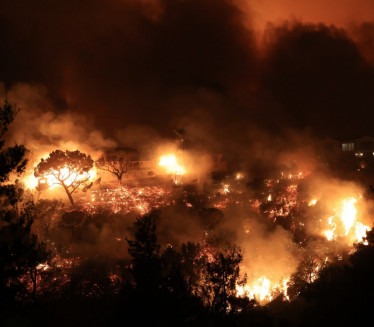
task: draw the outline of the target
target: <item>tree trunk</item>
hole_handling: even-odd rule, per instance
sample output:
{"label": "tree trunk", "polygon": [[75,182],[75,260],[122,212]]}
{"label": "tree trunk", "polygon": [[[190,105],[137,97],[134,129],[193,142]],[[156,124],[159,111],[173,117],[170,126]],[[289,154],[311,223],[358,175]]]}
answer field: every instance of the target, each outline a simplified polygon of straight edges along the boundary
{"label": "tree trunk", "polygon": [[73,199],[71,194],[66,186],[62,183],[62,185],[64,188],[69,199],[72,206],[76,205],[75,204],[75,203]]}
{"label": "tree trunk", "polygon": [[118,182],[121,189],[122,189],[122,175],[120,176],[117,175]]}

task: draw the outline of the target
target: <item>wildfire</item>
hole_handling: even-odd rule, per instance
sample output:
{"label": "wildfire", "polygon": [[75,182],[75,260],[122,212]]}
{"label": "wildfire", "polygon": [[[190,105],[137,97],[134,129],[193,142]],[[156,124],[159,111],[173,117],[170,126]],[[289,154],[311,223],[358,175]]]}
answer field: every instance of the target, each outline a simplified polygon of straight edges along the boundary
{"label": "wildfire", "polygon": [[[359,222],[356,222],[355,227],[355,237],[357,242],[362,242],[364,237],[366,237],[366,233],[371,229],[369,227]],[[368,245],[368,242],[366,241],[363,242],[365,243],[363,244]]]}
{"label": "wildfire", "polygon": [[343,200],[343,208],[341,216],[341,221],[343,222],[345,229],[345,235],[349,235],[348,234],[356,219],[357,211],[355,204],[357,200],[353,198],[351,198]]}
{"label": "wildfire", "polygon": [[179,164],[177,159],[175,155],[173,154],[168,154],[170,155],[165,155],[160,158],[159,162],[159,166],[164,168],[167,173],[170,174],[181,175],[185,174],[185,168]]}
{"label": "wildfire", "polygon": [[357,218],[357,210],[356,206],[357,200],[352,197],[341,200],[341,209],[337,211],[339,214],[328,217],[328,229],[324,230],[323,233],[324,235],[329,241],[337,239],[339,237],[347,237],[352,243],[357,242],[361,242],[365,236],[367,231],[371,230],[369,227],[359,222]]}
{"label": "wildfire", "polygon": [[[31,189],[31,190],[35,189],[38,185],[38,179],[34,177],[33,171],[28,171],[24,177],[23,176],[22,181],[27,189]],[[41,182],[44,183],[44,182],[45,181]]]}
{"label": "wildfire", "polygon": [[[36,178],[34,175],[34,170],[32,169],[28,170],[26,174],[22,179],[22,181],[27,189],[33,190],[37,188],[38,186],[43,188],[54,189],[60,184],[56,178],[57,175],[62,180],[64,180],[65,184],[69,185],[72,183],[87,179],[93,179],[97,177],[96,167],[94,167],[88,172],[84,172],[80,174],[75,172],[71,172],[67,167],[57,170],[55,175],[50,174],[46,175],[42,178]],[[48,158],[48,155],[43,156]],[[39,162],[42,157],[36,162]]]}
{"label": "wildfire", "polygon": [[[242,195],[242,183],[232,181],[241,181],[245,175],[238,173],[229,180],[225,180],[216,186],[216,191],[209,196],[210,206],[224,210],[229,204],[249,208],[252,212],[264,214],[277,224],[285,225],[288,232],[293,233],[299,227],[302,231],[305,222],[294,220],[299,209],[317,212],[319,208],[307,208],[316,206],[317,202],[327,203],[322,194],[317,193],[311,198],[302,193],[303,188],[299,187],[307,174],[301,172],[287,175],[279,179],[268,179],[264,181],[265,187],[258,193],[252,192],[249,197]],[[116,188],[93,187],[77,196],[76,206],[90,213],[96,213],[104,209],[116,213],[128,213],[134,211],[143,215],[154,209],[174,204],[173,189],[164,185],[151,186],[131,186]],[[328,217],[327,220],[320,219],[324,226],[318,231],[329,241],[344,239],[350,247],[354,242],[361,242],[370,228],[358,221],[358,205],[361,199],[352,197],[344,198],[337,202],[333,201],[326,206],[332,211],[317,218]],[[277,295],[282,294],[288,299],[287,290],[292,270],[283,271],[275,277],[271,274],[271,264],[266,264],[265,269],[252,275],[245,285],[236,285],[236,296],[246,296],[257,301],[261,304],[265,304],[273,300]],[[54,175],[48,175],[38,180],[32,175],[23,180],[27,186],[34,188],[43,184],[53,190],[58,183],[56,176],[70,183],[88,177],[69,172],[68,168],[63,168]],[[168,174],[172,174],[176,185],[182,176],[187,173],[185,169],[174,153],[159,157],[159,166]],[[60,259],[54,265],[40,264],[37,268],[39,272],[46,272],[52,269],[61,268],[64,272],[61,278],[61,285],[68,280],[66,271],[69,271],[70,267],[64,268],[59,266],[69,264]],[[319,270],[319,265],[312,274],[312,280],[318,278]],[[244,223],[244,233],[248,235],[251,231],[251,227]],[[187,209],[194,206],[189,202],[185,202]],[[289,227],[282,222],[290,220]],[[115,238],[119,242],[123,240],[120,238]],[[92,175],[97,175],[94,169]],[[116,275],[111,276],[115,281]]]}
{"label": "wildfire", "polygon": [[287,294],[287,290],[288,286],[289,278],[285,278],[279,282],[273,283],[270,279],[265,276],[262,276],[247,284],[243,286],[238,285],[236,286],[237,296],[247,296],[251,299],[256,299],[259,303],[263,304],[269,302],[273,299],[275,294],[283,294],[288,300]]}
{"label": "wildfire", "polygon": [[308,206],[315,206],[317,203],[317,199],[313,199],[309,202]]}
{"label": "wildfire", "polygon": [[93,213],[98,211],[101,209],[105,209],[114,213],[122,212],[123,213],[127,213],[131,211],[135,211],[143,215],[155,208],[169,205],[171,202],[171,195],[169,190],[161,186],[146,186],[142,187],[123,187],[118,189],[110,188],[99,190],[91,190],[89,193],[82,195],[78,201],[78,205],[87,211]]}
{"label": "wildfire", "polygon": [[333,221],[334,216],[332,216],[328,218],[328,223],[329,229],[324,231],[324,235],[325,235],[328,241],[330,241],[334,239],[335,237],[336,224]]}
{"label": "wildfire", "polygon": [[[67,167],[64,168],[60,169],[57,173],[60,179],[65,181],[66,184],[69,185],[77,181],[78,181],[84,180],[88,178],[95,177],[92,175],[96,175],[96,171],[95,170],[94,174],[85,172],[86,173],[79,174],[75,172],[71,172]],[[57,179],[54,175],[50,174],[45,176],[45,178],[43,178],[39,179],[39,185],[42,184],[47,184],[50,189],[54,188],[58,185],[60,185]]]}

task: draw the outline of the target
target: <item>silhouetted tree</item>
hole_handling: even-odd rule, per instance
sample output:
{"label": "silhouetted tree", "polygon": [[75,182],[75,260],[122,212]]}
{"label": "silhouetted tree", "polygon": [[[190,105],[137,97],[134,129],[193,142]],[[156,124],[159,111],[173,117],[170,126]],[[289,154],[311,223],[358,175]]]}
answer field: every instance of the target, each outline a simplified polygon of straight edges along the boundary
{"label": "silhouetted tree", "polygon": [[302,258],[295,273],[293,273],[288,284],[287,294],[291,299],[295,299],[302,291],[306,290],[309,285],[318,278],[318,272],[322,267],[320,258],[315,254],[310,252],[306,252],[302,254]]}
{"label": "silhouetted tree", "polygon": [[0,110],[0,180],[0,194],[2,201],[6,200],[3,197],[12,205],[18,201],[18,195],[19,188],[11,183],[3,184],[8,181],[11,173],[18,175],[22,174],[24,171],[27,163],[27,159],[25,159],[26,149],[23,145],[15,145],[11,147],[4,148],[5,141],[4,137],[8,129],[9,125],[14,119],[17,112],[6,100]]}
{"label": "silhouetted tree", "polygon": [[236,246],[225,251],[221,251],[214,254],[213,259],[206,264],[205,279],[205,285],[201,288],[206,298],[208,306],[215,312],[225,315],[229,312],[230,301],[236,297],[236,285],[242,285],[246,282],[246,278],[241,279],[239,275],[239,265],[242,260],[241,249]]}
{"label": "silhouetted tree", "polygon": [[200,245],[192,242],[188,242],[181,245],[181,257],[182,273],[183,273],[187,288],[187,292],[191,295],[198,295],[198,288],[202,280],[203,275],[202,273],[204,269],[206,262],[206,257],[204,254]]}
{"label": "silhouetted tree", "polygon": [[130,157],[131,151],[124,149],[115,149],[113,150],[108,150],[104,152],[101,156],[95,163],[97,168],[107,171],[114,175],[117,179],[120,186],[122,186],[122,178],[127,172],[131,165]]}
{"label": "silhouetted tree", "polygon": [[206,257],[202,252],[199,244],[189,242],[186,244],[182,244],[180,248],[175,248],[169,244],[161,256],[162,276],[163,285],[165,290],[176,295],[178,297],[189,297],[198,295],[198,287],[201,282],[203,274],[202,273],[206,261]]}
{"label": "silhouetted tree", "polygon": [[15,299],[21,299],[25,297],[35,298],[36,294],[37,284],[38,265],[45,262],[48,258],[48,254],[43,243],[39,243],[36,236],[32,234],[31,227],[36,216],[34,203],[30,201],[22,203],[23,190],[18,182],[10,183],[9,179],[11,174],[19,175],[24,171],[27,161],[24,157],[26,152],[25,147],[17,145],[3,149],[5,142],[4,137],[9,125],[14,119],[16,112],[10,104],[6,102],[0,109],[0,300],[2,308],[9,304]]}
{"label": "silhouetted tree", "polygon": [[37,285],[38,265],[44,263],[48,260],[49,256],[44,243],[39,243],[36,235],[31,233],[31,226],[35,218],[35,206],[31,201],[23,205],[19,213],[14,210],[12,220],[0,229],[0,279],[2,284],[2,288],[7,288],[12,291],[13,296],[21,297],[30,296],[35,300]]}
{"label": "silhouetted tree", "polygon": [[69,241],[68,239],[64,244],[59,244],[61,250],[67,250],[70,246],[73,241],[80,241],[83,231],[83,227],[88,215],[86,212],[78,210],[73,210],[69,211],[63,213],[59,222],[58,225],[61,228],[68,230],[70,233]]}
{"label": "silhouetted tree", "polygon": [[135,240],[127,240],[129,246],[128,251],[132,258],[132,273],[136,284],[138,288],[148,289],[151,292],[159,287],[161,279],[160,253],[160,246],[157,242],[156,229],[156,220],[158,217],[158,211],[154,211],[149,214],[142,217],[137,218],[134,224],[134,232]]}
{"label": "silhouetted tree", "polygon": [[161,258],[162,276],[162,284],[163,290],[172,294],[176,297],[186,297],[188,294],[188,289],[186,281],[182,269],[182,256],[180,252],[175,249],[172,246],[168,246],[162,254]]}
{"label": "silhouetted tree", "polygon": [[67,151],[55,150],[49,154],[48,159],[41,159],[34,171],[34,175],[36,178],[45,177],[49,177],[53,179],[53,183],[60,185],[63,187],[68,197],[71,204],[74,205],[74,201],[72,195],[81,186],[85,186],[90,178],[89,171],[93,166],[93,161],[90,156],[80,152],[81,151]]}
{"label": "silhouetted tree", "polygon": [[38,236],[41,241],[45,241],[49,239],[51,231],[57,227],[57,223],[59,220],[60,215],[64,207],[62,201],[56,199],[52,200],[45,199],[41,199],[35,204],[36,212],[36,217],[34,222],[33,227]]}

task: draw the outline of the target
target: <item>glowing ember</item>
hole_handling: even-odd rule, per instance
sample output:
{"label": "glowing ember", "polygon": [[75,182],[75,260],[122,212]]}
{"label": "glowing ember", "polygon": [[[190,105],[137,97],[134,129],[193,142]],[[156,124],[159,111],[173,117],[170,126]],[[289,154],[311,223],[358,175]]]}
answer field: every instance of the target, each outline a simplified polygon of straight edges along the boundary
{"label": "glowing ember", "polygon": [[110,211],[114,213],[128,213],[132,211],[135,211],[143,215],[155,208],[169,205],[171,202],[171,195],[169,190],[161,186],[146,186],[142,187],[124,187],[117,189],[108,188],[101,190],[91,190],[90,193],[83,195],[78,201],[78,205],[83,209],[91,213],[94,213],[102,209]]}
{"label": "glowing ember", "polygon": [[313,199],[309,202],[308,206],[315,206],[317,202],[317,199]]}
{"label": "glowing ember", "polygon": [[238,180],[242,180],[244,178],[243,174],[239,173],[237,173],[235,179]]}
{"label": "glowing ember", "polygon": [[46,270],[50,269],[50,266],[46,263],[42,264],[40,264],[35,268],[38,270],[46,271]]}

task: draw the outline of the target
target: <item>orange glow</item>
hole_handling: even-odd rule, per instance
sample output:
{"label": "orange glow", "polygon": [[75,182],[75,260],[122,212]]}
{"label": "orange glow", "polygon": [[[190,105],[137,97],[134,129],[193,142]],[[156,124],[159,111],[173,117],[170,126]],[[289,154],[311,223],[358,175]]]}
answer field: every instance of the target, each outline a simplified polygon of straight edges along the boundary
{"label": "orange glow", "polygon": [[328,218],[328,228],[322,232],[329,242],[336,239],[339,237],[347,237],[350,243],[352,244],[355,242],[361,242],[366,235],[366,232],[371,229],[357,220],[357,210],[356,206],[357,200],[352,197],[341,200],[341,206],[340,210],[336,210],[337,214],[332,216]]}
{"label": "orange glow", "polygon": [[35,189],[38,185],[38,180],[34,175],[33,170],[26,172],[26,177],[25,175],[22,179],[22,181],[25,185],[26,189],[31,189],[31,190]]}
{"label": "orange glow", "polygon": [[122,212],[125,213],[135,211],[142,215],[149,213],[152,209],[170,205],[171,201],[171,195],[169,190],[160,186],[147,186],[143,187],[133,187],[111,188],[99,190],[90,190],[90,192],[84,193],[77,201],[78,205],[87,212],[94,213],[104,208],[114,213]]}
{"label": "orange glow", "polygon": [[[26,173],[22,180],[25,185],[26,189],[35,190],[38,185],[47,184],[49,189],[55,189],[57,185],[61,185],[53,174],[46,175],[42,178],[36,178],[34,175],[34,169],[29,169]],[[67,167],[60,170],[61,171],[56,171],[56,175],[60,174],[60,179],[63,180],[66,185],[69,185],[75,181],[80,181],[89,178],[96,178],[97,176],[96,167],[94,166],[89,172],[85,172],[81,174],[73,173],[69,174],[71,173]],[[48,154],[44,154],[38,158],[35,162],[36,163],[40,162],[42,158],[45,159],[50,155]]]}
{"label": "orange glow", "polygon": [[315,206],[317,202],[317,199],[313,199],[309,202],[308,206]]}
{"label": "orange glow", "polygon": [[243,286],[236,285],[237,296],[247,296],[251,299],[256,299],[260,304],[264,304],[271,301],[275,295],[273,294],[282,293],[288,300],[287,294],[287,290],[288,286],[289,278],[285,278],[278,282],[273,282],[265,276],[262,276]]}
{"label": "orange glow", "polygon": [[348,234],[354,223],[356,219],[357,211],[355,204],[357,200],[353,198],[351,198],[343,200],[343,209],[341,215],[341,221],[343,222],[345,229],[345,235],[349,235]]}
{"label": "orange glow", "polygon": [[182,175],[186,173],[184,168],[178,161],[177,157],[173,154],[168,154],[170,155],[165,155],[160,157],[159,164],[159,166],[163,168],[168,174]]}
{"label": "orange glow", "polygon": [[[76,181],[80,181],[88,178],[92,176],[88,173],[78,174],[74,172],[72,173],[67,167],[62,169],[58,172],[61,180],[63,180],[66,185],[70,185]],[[50,174],[45,176],[47,184],[48,184],[50,189],[54,188],[58,185],[60,185],[60,183],[54,175]]]}
{"label": "orange glow", "polygon": [[244,177],[242,173],[237,173],[235,177],[236,180],[242,180]]}

